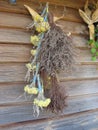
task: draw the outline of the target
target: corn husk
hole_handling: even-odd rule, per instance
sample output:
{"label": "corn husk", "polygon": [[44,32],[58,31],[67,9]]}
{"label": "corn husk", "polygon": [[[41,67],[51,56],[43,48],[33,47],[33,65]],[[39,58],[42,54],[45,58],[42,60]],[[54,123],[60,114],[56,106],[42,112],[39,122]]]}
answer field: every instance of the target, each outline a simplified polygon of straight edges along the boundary
{"label": "corn husk", "polygon": [[90,37],[90,39],[94,39],[94,33],[95,33],[94,29],[94,25],[92,24],[90,25],[88,25]]}
{"label": "corn husk", "polygon": [[92,13],[90,9],[88,7],[88,0],[87,0],[84,7],[84,10],[87,16],[90,18]]}
{"label": "corn husk", "polygon": [[92,17],[93,23],[96,22],[98,22],[98,9],[96,9],[94,13],[93,12]]}
{"label": "corn husk", "polygon": [[37,12],[28,6],[26,5],[24,5],[28,10],[30,13],[33,19],[37,16],[40,18],[42,18]]}
{"label": "corn husk", "polygon": [[92,20],[90,20],[90,19],[85,12],[80,9],[79,8],[79,13],[80,15],[83,19],[88,25],[91,24],[92,24]]}

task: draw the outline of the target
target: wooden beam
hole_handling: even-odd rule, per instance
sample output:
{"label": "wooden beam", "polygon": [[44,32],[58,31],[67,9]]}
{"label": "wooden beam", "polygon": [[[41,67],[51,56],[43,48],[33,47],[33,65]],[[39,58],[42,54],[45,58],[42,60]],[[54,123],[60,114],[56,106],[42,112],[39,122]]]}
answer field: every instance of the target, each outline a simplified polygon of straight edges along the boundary
{"label": "wooden beam", "polygon": [[[14,84],[14,81],[9,83],[8,84],[5,80],[5,83],[0,83],[0,106],[11,106],[9,105],[15,106],[24,102],[25,100],[26,102],[25,98],[24,93],[24,86],[28,83],[24,83],[16,82]],[[60,83],[63,91],[66,92],[69,97],[73,96],[72,97],[72,98],[76,97],[85,96],[85,95],[87,96],[91,95],[98,94],[98,80],[85,80],[80,81],[76,80],[78,81],[70,81],[62,82]],[[13,78],[14,77],[13,79],[15,78],[13,74]]]}
{"label": "wooden beam", "polygon": [[[74,0],[76,1],[70,0],[38,0],[35,2],[40,2],[44,3],[49,2],[51,4],[64,6],[73,8],[78,9],[84,7],[85,1],[86,0]],[[33,3],[35,0],[32,0]]]}
{"label": "wooden beam", "polygon": [[[0,110],[0,124],[2,125],[10,123],[20,122],[22,121],[33,120],[42,119],[55,117],[55,118],[62,115],[60,114],[62,113],[55,114],[54,112],[54,114],[49,111],[45,111],[43,113],[43,111],[41,112],[39,117],[33,117],[32,103],[27,104],[23,103],[19,104],[21,105],[17,104],[16,106],[11,106],[11,105],[7,107],[2,107],[1,105]],[[97,104],[98,99],[98,95],[87,97],[83,96],[81,97],[77,97],[72,99],[68,99],[68,106],[66,107],[65,108],[63,113],[61,114],[65,116],[65,115],[79,113],[79,112],[83,112],[91,110],[98,109],[98,102]]]}
{"label": "wooden beam", "polygon": [[[26,74],[27,68],[25,67],[25,63],[1,63],[0,66],[0,83],[9,83],[20,82],[24,82],[24,79]],[[66,71],[61,72],[59,75],[60,81],[64,82],[65,81],[71,81],[75,80],[76,81],[91,80],[98,79],[98,70],[95,65],[80,65],[82,66],[77,66],[77,69],[75,70],[71,73],[66,73]]]}
{"label": "wooden beam", "polygon": [[11,123],[3,125],[2,124],[0,128],[3,129],[11,130],[18,129],[25,129],[23,130],[32,129],[34,130],[39,129],[45,129],[49,128],[50,130],[50,128],[64,130],[64,129],[71,130],[81,130],[85,129],[87,130],[91,129],[93,130],[97,130],[98,126],[98,118],[97,120],[98,115],[98,111],[91,110],[91,111],[80,112],[80,113],[69,115],[61,116],[48,119],[43,119],[33,120],[29,120],[15,123]]}
{"label": "wooden beam", "polygon": [[[37,1],[31,1],[33,2],[29,1],[24,1],[24,2],[20,0],[19,2],[18,0],[16,5],[12,5],[7,2],[9,1],[3,1],[1,0],[0,3],[0,11],[3,12],[17,13],[22,14],[28,14],[30,15],[28,11],[25,9],[23,5],[26,4],[30,6],[32,8],[38,11],[42,9],[38,9],[40,8],[39,2]],[[78,10],[67,7],[66,6],[65,17],[62,19],[67,20],[68,20],[76,22],[83,22],[82,18],[79,16]],[[63,14],[64,9],[65,8],[60,5],[55,7],[54,5],[50,5],[49,8],[50,11],[54,13],[53,14],[56,16],[59,16]],[[74,3],[76,3],[75,1]]]}

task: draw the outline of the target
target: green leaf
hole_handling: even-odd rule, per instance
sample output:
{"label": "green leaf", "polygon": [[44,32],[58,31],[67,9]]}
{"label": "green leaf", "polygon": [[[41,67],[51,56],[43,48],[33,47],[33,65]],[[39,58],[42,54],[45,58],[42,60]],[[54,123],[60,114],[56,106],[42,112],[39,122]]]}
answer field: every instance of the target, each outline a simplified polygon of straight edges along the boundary
{"label": "green leaf", "polygon": [[98,52],[96,52],[96,56],[98,56]]}
{"label": "green leaf", "polygon": [[94,42],[94,43],[96,47],[97,49],[98,47],[98,42]]}
{"label": "green leaf", "polygon": [[88,41],[88,44],[92,44],[94,41],[95,40],[91,39]]}
{"label": "green leaf", "polygon": [[98,33],[98,29],[95,29],[95,33]]}
{"label": "green leaf", "polygon": [[96,48],[91,48],[91,52],[92,54],[96,53]]}
{"label": "green leaf", "polygon": [[92,61],[96,61],[96,56],[93,56],[92,59]]}

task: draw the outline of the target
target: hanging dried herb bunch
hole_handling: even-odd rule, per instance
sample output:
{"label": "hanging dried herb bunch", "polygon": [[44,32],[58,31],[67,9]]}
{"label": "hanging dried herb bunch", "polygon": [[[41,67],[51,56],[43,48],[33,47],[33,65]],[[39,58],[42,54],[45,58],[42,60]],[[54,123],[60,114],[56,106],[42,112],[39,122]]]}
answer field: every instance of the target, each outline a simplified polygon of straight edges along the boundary
{"label": "hanging dried herb bunch", "polygon": [[44,38],[43,38],[41,46],[39,51],[37,59],[39,63],[40,61],[40,69],[43,68],[41,69],[45,68],[44,69],[48,74],[52,76],[52,75],[56,75],[56,73],[60,72],[62,70],[66,70],[66,71],[70,70],[73,66],[75,62],[74,56],[75,54],[75,49],[72,43],[72,41],[71,37],[66,35],[58,25],[57,27],[53,20],[53,17],[49,15],[50,30],[46,33],[45,34]]}
{"label": "hanging dried herb bunch", "polygon": [[[31,53],[34,57],[31,62],[26,65],[28,69],[28,71],[26,77],[27,79],[31,81],[30,85],[28,86],[24,87],[26,88],[27,87],[27,90],[24,91],[30,93],[38,95],[37,96],[37,98],[35,98],[33,102],[35,111],[39,114],[39,110],[45,107],[51,108],[50,109],[54,112],[58,112],[63,110],[66,105],[66,93],[63,93],[63,91],[59,81],[58,75],[61,71],[62,70],[66,70],[66,72],[69,70],[71,70],[75,63],[75,58],[74,60],[75,53],[75,49],[73,46],[71,37],[66,35],[59,26],[56,25],[55,22],[53,15],[48,11],[48,4],[46,4],[46,6],[41,15],[37,14],[34,10],[27,6],[24,6],[28,9],[32,16],[34,21],[32,27],[31,25],[31,30],[33,26],[34,28],[38,33],[38,35],[34,34],[35,35],[31,36],[31,41],[36,48],[35,50],[31,50]],[[48,89],[47,97],[46,99],[45,93]],[[30,77],[32,72],[33,76],[31,79]],[[28,89],[32,89],[33,88],[32,92]]]}

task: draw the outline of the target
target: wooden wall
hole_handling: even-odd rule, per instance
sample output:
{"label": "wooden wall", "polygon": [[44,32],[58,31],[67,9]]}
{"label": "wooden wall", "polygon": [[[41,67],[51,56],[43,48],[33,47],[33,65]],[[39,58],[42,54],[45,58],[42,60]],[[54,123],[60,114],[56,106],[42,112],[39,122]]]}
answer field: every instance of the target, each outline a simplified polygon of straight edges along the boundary
{"label": "wooden wall", "polygon": [[[61,83],[67,91],[68,96],[68,107],[65,108],[64,113],[57,115],[53,114],[49,111],[40,113],[42,114],[38,118],[33,116],[32,105],[32,101],[26,101],[23,95],[23,89],[25,84],[24,79],[26,71],[25,63],[29,62],[30,56],[30,50],[32,46],[30,42],[30,33],[26,29],[26,27],[32,20],[26,9],[23,6],[24,3],[29,5],[34,8],[38,9],[39,6],[38,1],[31,0],[17,0],[17,5],[10,5],[7,0],[1,0],[0,3],[0,130],[4,129],[9,130],[31,130],[35,129],[40,130],[54,130],[52,129],[61,130],[97,130],[98,126],[98,65],[97,67],[98,61],[94,62],[91,61],[91,55],[86,45],[88,34],[88,30],[85,24],[80,17],[78,13],[78,8],[82,8],[85,0],[75,0],[75,3],[71,0],[50,0],[51,5],[50,10],[52,10],[56,16],[62,15],[64,5],[66,6],[66,10],[64,19],[59,21],[58,24],[61,25],[65,33],[71,32],[72,34],[73,40],[76,46],[79,50],[79,57],[77,60],[78,66],[72,74],[67,75],[64,72],[60,74]],[[62,6],[55,6],[56,4]],[[42,0],[45,2],[48,0]]]}

